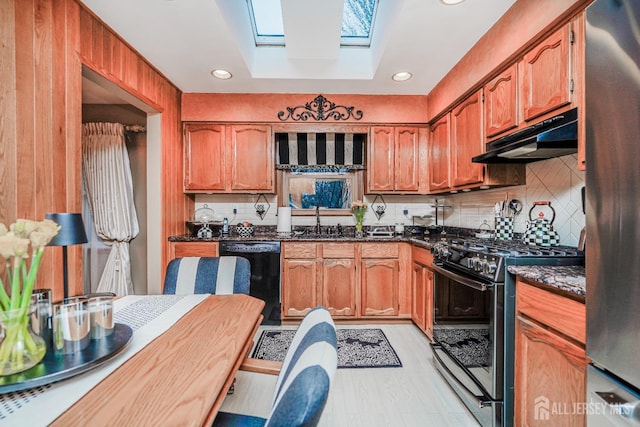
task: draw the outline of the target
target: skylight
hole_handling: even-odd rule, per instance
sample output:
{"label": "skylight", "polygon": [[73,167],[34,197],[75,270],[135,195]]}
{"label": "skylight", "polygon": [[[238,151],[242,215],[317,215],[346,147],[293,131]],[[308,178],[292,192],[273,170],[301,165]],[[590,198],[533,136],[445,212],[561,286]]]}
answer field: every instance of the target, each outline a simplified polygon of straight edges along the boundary
{"label": "skylight", "polygon": [[[344,7],[341,31],[341,46],[370,46],[378,0],[344,0]],[[272,45],[285,46],[281,4],[281,0],[247,0],[254,33],[256,45],[261,46]]]}

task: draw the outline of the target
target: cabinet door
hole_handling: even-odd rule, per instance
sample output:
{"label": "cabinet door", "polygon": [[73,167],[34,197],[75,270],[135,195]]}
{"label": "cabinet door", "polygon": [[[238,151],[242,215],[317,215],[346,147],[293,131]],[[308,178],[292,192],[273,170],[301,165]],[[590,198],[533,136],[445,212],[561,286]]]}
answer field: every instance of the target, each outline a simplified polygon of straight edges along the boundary
{"label": "cabinet door", "polygon": [[186,124],[184,135],[184,191],[193,190],[200,191],[225,189],[225,126],[206,124]]}
{"label": "cabinet door", "polygon": [[450,185],[450,131],[449,122],[450,114],[448,114],[432,125],[428,146],[429,184],[429,192],[448,189]]}
{"label": "cabinet door", "polygon": [[566,25],[557,32],[553,34],[524,56],[523,60],[522,99],[524,120],[528,121],[570,103],[570,25]]}
{"label": "cabinet door", "polygon": [[412,127],[397,127],[394,132],[395,138],[395,182],[394,189],[398,191],[417,191],[419,187],[418,171],[419,161],[419,135],[418,128]]}
{"label": "cabinet door", "polygon": [[393,191],[394,187],[394,127],[371,127],[371,141],[369,145],[368,162],[368,175],[367,184],[368,192],[385,191]]}
{"label": "cabinet door", "polygon": [[472,162],[471,158],[484,152],[484,146],[481,95],[480,90],[460,104],[451,112],[451,163],[452,187],[463,186],[484,182],[484,165]]}
{"label": "cabinet door", "polygon": [[[515,375],[515,425],[538,426],[584,426],[586,422],[584,411],[573,411],[575,402],[584,402],[586,394],[586,356],[584,348],[544,327],[537,324],[522,316],[517,316],[516,326]],[[560,411],[552,411],[553,407],[560,408]]]}
{"label": "cabinet door", "polygon": [[271,135],[271,130],[270,126],[250,125],[237,125],[231,127],[230,141],[231,187],[231,191],[249,191],[274,192],[274,176],[275,172],[273,159],[274,153]]}
{"label": "cabinet door", "polygon": [[303,316],[314,307],[318,305],[317,294],[317,263],[315,259],[286,259],[283,261],[282,292],[283,316],[287,317],[289,316],[298,317]]}
{"label": "cabinet door", "polygon": [[421,330],[425,331],[426,327],[425,317],[426,311],[425,312],[426,307],[425,286],[426,282],[425,277],[426,269],[423,265],[413,262],[412,287],[412,320]]}
{"label": "cabinet door", "polygon": [[396,259],[362,259],[361,280],[361,306],[361,314],[367,316],[395,316],[398,312],[397,294],[399,270],[399,261]]}
{"label": "cabinet door", "polygon": [[485,132],[485,138],[492,138],[506,131],[514,128],[518,126],[517,107],[517,64],[514,64],[490,82],[484,86],[484,98]]}
{"label": "cabinet door", "polygon": [[356,271],[354,259],[325,259],[322,263],[322,280],[323,304],[333,316],[355,316],[356,312],[356,307],[355,303],[356,295]]}

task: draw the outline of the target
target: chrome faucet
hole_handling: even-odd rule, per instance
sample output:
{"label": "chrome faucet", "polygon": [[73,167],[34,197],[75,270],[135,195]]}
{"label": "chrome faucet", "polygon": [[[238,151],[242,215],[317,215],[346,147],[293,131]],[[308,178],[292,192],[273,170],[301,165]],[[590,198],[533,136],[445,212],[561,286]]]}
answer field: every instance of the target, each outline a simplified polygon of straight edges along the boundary
{"label": "chrome faucet", "polygon": [[319,206],[316,206],[316,234],[319,235],[321,234],[321,228]]}

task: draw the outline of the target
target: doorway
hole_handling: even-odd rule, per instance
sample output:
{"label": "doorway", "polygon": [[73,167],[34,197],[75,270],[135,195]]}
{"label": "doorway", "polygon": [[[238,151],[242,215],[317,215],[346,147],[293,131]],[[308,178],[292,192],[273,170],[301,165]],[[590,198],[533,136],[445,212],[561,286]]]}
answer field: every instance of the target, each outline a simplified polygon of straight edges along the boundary
{"label": "doorway", "polygon": [[[149,287],[147,283],[154,283],[162,276],[156,263],[149,263],[148,259],[160,258],[160,242],[150,241],[148,230],[161,224],[160,210],[148,205],[149,200],[160,194],[160,167],[159,114],[151,108],[98,74],[83,66],[82,76],[82,123],[93,122],[110,122],[121,123],[131,128],[125,134],[125,140],[130,161],[135,205],[139,224],[139,233],[130,243],[131,270],[134,293],[139,295],[157,293],[156,286]],[[95,292],[111,247],[102,244],[96,233],[83,189],[83,215],[90,243],[83,248],[83,288],[85,293]],[[89,245],[94,245],[95,250],[89,251]]]}

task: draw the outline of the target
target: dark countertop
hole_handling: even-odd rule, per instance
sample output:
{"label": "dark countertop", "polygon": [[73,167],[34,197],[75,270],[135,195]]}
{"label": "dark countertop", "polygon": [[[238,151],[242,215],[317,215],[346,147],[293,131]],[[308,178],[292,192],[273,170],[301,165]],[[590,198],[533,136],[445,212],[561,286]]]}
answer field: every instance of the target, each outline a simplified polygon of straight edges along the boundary
{"label": "dark countertop", "polygon": [[291,242],[382,242],[405,242],[414,244],[429,249],[437,239],[427,239],[401,235],[399,236],[384,236],[374,237],[366,236],[359,238],[352,235],[326,235],[316,236],[303,234],[299,236],[294,235],[288,236],[282,236],[275,233],[257,233],[249,237],[241,237],[235,234],[227,236],[219,236],[206,239],[194,237],[188,234],[176,236],[171,236],[167,239],[171,242],[211,242],[232,241],[236,242],[247,241],[268,241]]}
{"label": "dark countertop", "polygon": [[545,289],[560,291],[559,293],[583,302],[586,295],[585,267],[581,266],[555,266],[532,265],[528,266],[508,266],[509,273],[516,275],[528,280],[542,284]]}

